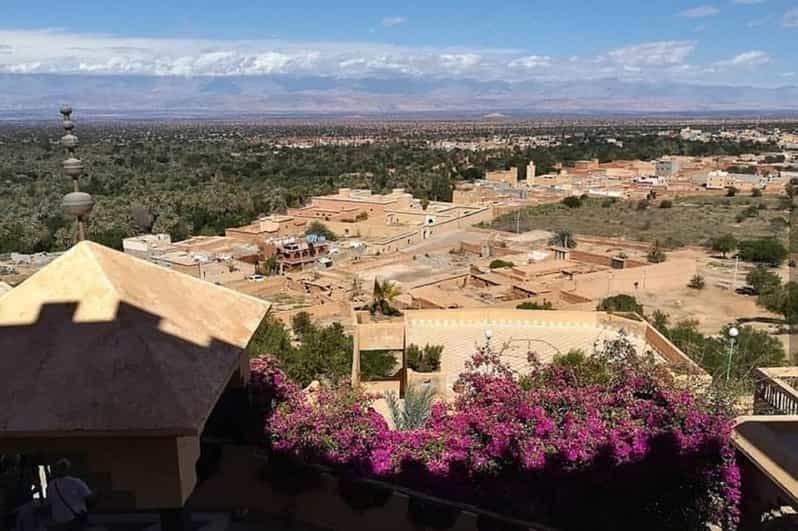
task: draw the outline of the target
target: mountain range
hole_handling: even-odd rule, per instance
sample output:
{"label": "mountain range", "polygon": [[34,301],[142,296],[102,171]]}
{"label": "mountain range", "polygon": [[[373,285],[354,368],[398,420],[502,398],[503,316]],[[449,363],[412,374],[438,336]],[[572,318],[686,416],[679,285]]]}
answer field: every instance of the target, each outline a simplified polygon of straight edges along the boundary
{"label": "mountain range", "polygon": [[138,113],[178,116],[222,116],[235,113],[296,115],[333,114],[393,115],[434,113],[529,114],[542,113],[732,113],[737,112],[798,113],[798,86],[767,88],[617,80],[499,82],[462,79],[424,79],[411,77],[343,79],[331,77],[261,76],[188,77],[166,76],[112,75],[0,74],[0,118],[22,118],[52,115],[58,105],[67,101],[87,115],[115,115],[134,116]]}

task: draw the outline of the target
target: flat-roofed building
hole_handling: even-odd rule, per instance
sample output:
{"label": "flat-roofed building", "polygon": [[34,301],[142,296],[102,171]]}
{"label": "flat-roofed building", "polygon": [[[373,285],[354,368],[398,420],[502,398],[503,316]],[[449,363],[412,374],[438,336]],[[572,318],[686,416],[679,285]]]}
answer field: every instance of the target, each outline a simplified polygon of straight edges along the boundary
{"label": "flat-roofed building", "polygon": [[292,216],[282,215],[270,215],[258,219],[250,224],[238,227],[227,228],[224,233],[227,237],[257,245],[262,245],[271,238],[279,238],[291,236],[297,236],[304,233],[308,224],[308,219],[299,219]]}
{"label": "flat-roofed building", "polygon": [[313,197],[310,205],[299,208],[288,209],[288,215],[305,218],[327,220],[352,221],[361,218],[382,220],[388,208],[408,208],[413,201],[412,195],[399,188],[395,189],[389,194],[374,194],[370,190],[360,189],[340,188],[337,194]]}
{"label": "flat-roofed building", "polygon": [[729,186],[730,186],[730,177],[728,172],[718,170],[707,173],[705,184],[707,190],[722,190]]}
{"label": "flat-roofed building", "polygon": [[148,259],[157,254],[169,248],[172,242],[169,234],[162,233],[158,234],[144,234],[132,237],[124,238],[122,242],[124,252],[136,257]]}
{"label": "flat-roofed building", "polygon": [[513,167],[505,170],[500,170],[486,171],[485,180],[489,182],[502,182],[514,188],[518,186],[518,176],[519,172],[517,167]]}
{"label": "flat-roofed building", "polygon": [[681,164],[679,160],[671,159],[666,160],[660,160],[655,163],[655,172],[657,176],[668,178],[675,177],[681,169]]}

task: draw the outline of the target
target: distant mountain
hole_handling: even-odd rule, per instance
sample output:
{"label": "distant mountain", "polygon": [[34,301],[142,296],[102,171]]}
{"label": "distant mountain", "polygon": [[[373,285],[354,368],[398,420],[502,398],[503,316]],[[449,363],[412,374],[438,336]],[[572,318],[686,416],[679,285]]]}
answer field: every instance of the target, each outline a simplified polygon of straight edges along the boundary
{"label": "distant mountain", "polygon": [[50,115],[61,102],[70,102],[87,114],[133,115],[137,112],[171,115],[223,115],[233,113],[315,114],[319,113],[398,114],[404,113],[465,112],[480,115],[530,113],[627,113],[698,112],[717,113],[741,111],[765,112],[798,111],[798,87],[764,88],[622,81],[613,79],[581,81],[492,82],[453,79],[385,78],[341,79],[330,77],[253,76],[231,77],[182,77],[0,74],[0,117]]}

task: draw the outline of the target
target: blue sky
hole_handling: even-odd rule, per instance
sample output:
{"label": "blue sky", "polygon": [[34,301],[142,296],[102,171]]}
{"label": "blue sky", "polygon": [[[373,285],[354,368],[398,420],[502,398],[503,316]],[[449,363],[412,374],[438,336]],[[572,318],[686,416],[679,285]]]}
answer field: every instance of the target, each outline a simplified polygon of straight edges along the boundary
{"label": "blue sky", "polygon": [[354,1],[257,2],[240,0],[179,2],[164,0],[111,1],[75,0],[71,2],[3,0],[0,10],[0,72],[110,73],[165,75],[233,75],[282,74],[350,77],[391,75],[514,80],[619,78],[741,85],[774,86],[798,84],[798,0],[728,0],[713,2],[623,0],[614,2],[506,0],[491,2],[468,0],[397,3]]}

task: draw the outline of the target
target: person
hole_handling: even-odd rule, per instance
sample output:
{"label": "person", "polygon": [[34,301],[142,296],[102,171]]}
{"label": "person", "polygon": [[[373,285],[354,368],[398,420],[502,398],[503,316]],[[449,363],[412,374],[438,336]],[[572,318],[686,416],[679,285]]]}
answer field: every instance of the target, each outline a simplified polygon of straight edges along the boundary
{"label": "person", "polygon": [[68,475],[72,464],[66,459],[60,459],[54,466],[54,476],[47,486],[47,498],[51,509],[52,519],[58,531],[80,531],[86,528],[88,518],[88,507],[95,496],[85,482],[78,478]]}

